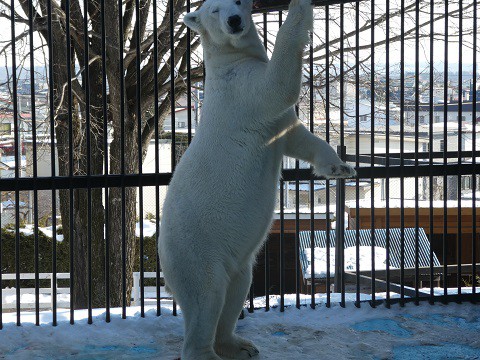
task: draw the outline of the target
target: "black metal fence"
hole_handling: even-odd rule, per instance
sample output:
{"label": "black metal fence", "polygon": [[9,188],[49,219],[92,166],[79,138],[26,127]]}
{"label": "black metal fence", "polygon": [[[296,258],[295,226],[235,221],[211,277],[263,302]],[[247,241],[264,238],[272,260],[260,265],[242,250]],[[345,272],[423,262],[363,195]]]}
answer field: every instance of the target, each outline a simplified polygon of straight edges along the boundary
{"label": "black metal fence", "polygon": [[[311,130],[337,147],[342,157],[357,166],[358,181],[327,181],[314,177],[308,165],[285,159],[274,223],[254,276],[248,309],[254,311],[256,296],[264,296],[263,308],[270,309],[271,295],[277,295],[283,311],[286,293],[295,293],[295,306],[353,302],[359,307],[366,297],[371,305],[413,301],[477,301],[480,249],[478,206],[479,109],[477,0],[440,1],[375,0],[369,1],[315,1],[315,27],[305,59],[305,81],[298,107],[299,117]],[[2,206],[0,256],[0,292],[14,286],[17,324],[21,324],[22,288],[34,288],[35,301],[32,305],[39,325],[41,273],[51,273],[53,322],[56,326],[57,296],[57,273],[69,273],[70,321],[74,323],[74,308],[87,307],[92,322],[92,307],[105,307],[109,322],[111,306],[122,306],[124,317],[130,300],[133,271],[140,273],[140,307],[144,316],[147,284],[155,286],[154,303],[160,316],[163,292],[154,234],[146,234],[148,224],[158,234],[163,197],[179,157],[194,135],[201,113],[203,69],[198,38],[181,24],[181,15],[197,5],[186,1],[70,1],[30,0],[3,4],[1,20],[12,32],[2,51],[6,56],[0,99],[2,161],[0,187]],[[253,15],[269,52],[283,20],[287,2],[256,1]],[[34,273],[32,283],[24,285],[22,273]],[[86,289],[84,302],[73,299],[80,289]],[[344,243],[346,232],[356,240],[353,247]],[[145,277],[146,272],[156,272],[155,284]],[[10,310],[1,299],[0,327],[3,313]],[[430,257],[426,264],[419,259],[426,250]],[[315,238],[325,236],[323,246]],[[1,275],[15,273],[14,280]]]}

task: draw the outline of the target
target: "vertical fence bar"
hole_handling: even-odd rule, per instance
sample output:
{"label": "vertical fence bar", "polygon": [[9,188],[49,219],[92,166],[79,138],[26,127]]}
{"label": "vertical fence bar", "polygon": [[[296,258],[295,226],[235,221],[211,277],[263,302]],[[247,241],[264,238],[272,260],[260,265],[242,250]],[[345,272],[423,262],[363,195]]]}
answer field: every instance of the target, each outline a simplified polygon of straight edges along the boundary
{"label": "vertical fence bar", "polygon": [[342,159],[345,160],[345,154],[344,150],[345,142],[344,136],[345,134],[344,128],[345,110],[345,69],[345,6],[343,2],[340,5],[340,68],[340,146],[342,149],[341,155],[343,156]]}
{"label": "vertical fence bar", "polygon": [[280,181],[280,195],[279,199],[280,207],[280,242],[279,246],[280,252],[280,311],[283,313],[285,305],[285,241],[284,218],[284,189],[285,183],[282,178]]}
{"label": "vertical fence bar", "polygon": [[120,167],[121,177],[121,196],[122,202],[121,206],[122,228],[122,277],[122,319],[126,319],[126,308],[127,304],[126,291],[127,293],[126,284],[126,213],[126,192],[124,179],[126,174],[125,163],[125,92],[124,71],[125,73],[124,64],[124,35],[122,30],[123,28],[123,0],[118,0],[118,4],[119,12],[118,16],[119,26],[119,45],[120,43],[119,54],[120,94],[121,94],[120,113],[120,129],[121,163]]}
{"label": "vertical fence bar", "polygon": [[[330,56],[330,7],[327,3],[325,10],[325,90],[325,108],[326,130],[326,141],[330,144],[330,64],[329,60]],[[326,251],[327,255],[326,268],[326,285],[327,297],[326,306],[328,309],[331,305],[331,293],[330,286],[331,288],[330,257],[331,231],[330,204],[330,180],[326,180],[326,204],[327,214]]]}
{"label": "vertical fence bar", "polygon": [[[12,58],[12,76],[13,96],[12,100],[13,106],[14,134],[14,157],[15,167],[14,176],[17,184],[20,174],[21,162],[21,158],[19,155],[19,132],[20,130],[18,112],[18,103],[16,63],[15,18],[15,12],[14,8],[15,2],[11,0],[11,36]],[[16,294],[16,312],[17,326],[21,325],[20,313],[21,311],[21,300],[20,277],[20,233],[19,228],[20,224],[19,213],[19,191],[17,185],[15,187],[15,262],[16,276],[15,280]],[[48,25],[51,29],[50,15]],[[47,3],[50,7],[50,2]]]}
{"label": "vertical fence bar", "polygon": [[[265,272],[265,299],[266,301],[265,306],[265,310],[268,311],[270,310],[269,296],[270,294],[270,277],[269,244],[269,239],[265,240],[264,250]],[[263,13],[263,44],[266,50],[268,46],[267,31],[268,22],[267,21],[267,13]]]}
{"label": "vertical fence bar", "polygon": [[106,60],[106,39],[105,16],[105,2],[101,0],[101,47],[102,69],[102,103],[103,129],[104,137],[103,141],[104,151],[104,173],[105,177],[104,200],[105,211],[104,209],[105,223],[105,297],[106,319],[106,323],[110,322],[110,249],[109,226],[109,189],[107,183],[109,168],[109,162],[108,158],[109,154],[108,143],[108,106],[107,83],[107,76],[106,71],[107,67]]}
{"label": "vertical fence bar", "polygon": [[169,13],[170,35],[170,96],[171,118],[172,144],[171,142],[172,150],[171,154],[172,158],[172,174],[175,169],[176,165],[176,135],[175,112],[175,50],[175,17],[174,19],[175,1],[173,0],[169,0]]}
{"label": "vertical fence bar", "polygon": [[419,142],[419,100],[420,102],[419,91],[420,63],[419,59],[420,43],[419,33],[420,25],[420,4],[419,0],[416,0],[415,13],[415,126],[415,162],[414,166],[415,180],[415,304],[419,306],[419,240],[418,242],[419,234],[419,181],[418,174],[419,156],[418,152]]}
{"label": "vertical fence bar", "polygon": [[463,64],[462,66],[463,57],[462,53],[463,49],[463,1],[459,0],[459,26],[458,65],[458,118],[457,153],[458,155],[457,160],[459,167],[457,178],[457,287],[458,295],[461,295],[462,291],[462,217],[462,177],[461,172],[462,155],[462,130],[463,84],[462,85],[463,77]]}
{"label": "vertical fence bar", "polygon": [[327,215],[326,226],[326,304],[325,304],[328,309],[331,305],[331,275],[330,266],[331,262],[330,259],[331,251],[330,251],[332,224],[330,204],[330,181],[326,179],[326,211]]}
{"label": "vertical fence bar", "polygon": [[[344,260],[344,230],[345,216],[344,218],[345,209],[344,205],[345,201],[345,188],[343,179],[336,179],[336,218],[335,241],[335,291],[341,293],[340,307],[345,307],[345,283]],[[345,159],[345,149],[342,145],[337,147],[337,152],[340,158]]]}
{"label": "vertical fence bar", "polygon": [[477,149],[476,144],[477,139],[476,135],[477,129],[477,103],[478,99],[477,82],[477,43],[478,29],[477,25],[478,7],[477,0],[474,0],[473,19],[473,86],[472,117],[472,161],[473,165],[472,182],[472,259],[472,302],[476,302],[476,279],[477,271],[476,264],[477,260],[476,256],[477,248],[477,240],[479,237],[477,233],[477,208],[476,210],[477,202],[477,198],[476,194],[477,186],[477,177],[476,164],[477,166],[476,153]]}
{"label": "vertical fence bar", "polygon": [[405,234],[404,229],[405,225],[404,212],[405,214],[404,199],[405,192],[404,175],[405,175],[404,168],[404,137],[405,115],[405,106],[404,108],[405,100],[405,0],[401,0],[401,17],[400,31],[401,35],[400,48],[400,165],[402,169],[400,179],[400,246],[401,256],[400,283],[401,287],[400,296],[400,302],[401,306],[404,306],[404,301],[405,295],[404,291],[405,281],[405,273],[404,269],[405,265]]}
{"label": "vertical fence bar", "polygon": [[[49,55],[49,86],[50,134],[50,145],[51,177],[55,178],[55,125],[54,102],[54,93],[53,58],[52,17],[52,7],[51,0],[47,2],[48,31]],[[57,311],[56,307],[57,303],[57,276],[56,274],[57,270],[56,247],[56,193],[55,188],[52,188],[51,197],[52,195],[52,277],[52,325],[57,326]]]}
{"label": "vertical fence bar", "polygon": [[386,99],[386,114],[385,145],[386,150],[385,165],[386,169],[385,190],[385,216],[386,238],[386,307],[390,309],[390,178],[389,174],[390,162],[390,30],[390,0],[386,0],[386,12],[387,16],[386,21],[386,41],[385,56],[386,80],[385,84],[386,92],[385,91]]}
{"label": "vertical fence bar", "polygon": [[[122,318],[126,319],[127,296],[126,263],[126,228],[125,230],[126,222],[126,191],[125,184],[123,180],[125,173],[124,171],[122,174],[122,206],[121,210],[122,214],[122,275]],[[122,148],[123,150],[125,142],[124,141]],[[121,122],[124,123],[123,117]],[[122,139],[125,140],[125,138]]]}
{"label": "vertical fence bar", "polygon": [[[374,161],[375,153],[375,26],[372,25],[375,23],[375,1],[371,0],[371,23],[372,23],[370,35],[371,35],[371,40],[370,50],[371,54],[370,83],[370,99],[371,115],[370,158],[370,165],[373,170],[375,165]],[[372,307],[375,307],[376,294],[375,273],[375,248],[376,244],[375,233],[375,206],[374,183],[375,180],[372,171],[371,184],[371,261],[371,274],[372,278],[371,283],[371,297],[372,301],[371,303]]]}
{"label": "vertical fence bar", "polygon": [[[70,290],[70,324],[74,325],[74,311],[75,307],[74,302],[74,253],[73,249],[74,237],[74,193],[72,181],[74,176],[73,137],[73,124],[72,109],[73,103],[72,80],[72,58],[70,26],[71,26],[70,4],[70,0],[65,1],[66,30],[66,50],[67,72],[68,82],[67,80],[68,112],[68,136],[69,140],[68,151],[68,172],[70,181],[69,198],[69,258],[70,282],[69,286]],[[36,157],[34,157],[34,163],[36,163]]]}
{"label": "vertical fence bar", "polygon": [[[54,187],[52,190],[52,295],[51,293],[52,301],[52,325],[57,327],[57,235],[56,233],[57,223],[56,216],[57,218],[56,201],[56,191]],[[51,151],[52,165],[52,176],[55,177],[55,145],[54,134],[52,134],[52,147]]]}
{"label": "vertical fence bar", "polygon": [[[343,179],[336,179],[337,194],[336,199],[337,206],[336,207],[336,262],[336,270],[335,274],[336,279],[335,283],[336,291],[341,291],[341,299],[340,303],[341,307],[345,307],[345,288],[344,265],[344,206],[344,185],[345,183]],[[344,97],[345,93],[344,80],[344,61],[345,63],[344,52],[345,24],[344,19],[344,4],[343,1],[340,5],[340,78],[340,144],[337,151],[341,159],[345,161],[344,140],[344,116],[345,110]]]}
{"label": "vertical fence bar", "polygon": [[[343,245],[343,239],[342,235],[340,231],[340,225],[342,221],[340,202],[342,197],[342,193],[340,189],[340,180],[336,178],[336,188],[335,195],[336,201],[335,212],[336,216],[335,221],[336,221],[335,232],[335,250],[334,257],[335,255],[334,286],[334,290],[336,294],[341,293],[342,283],[342,269],[343,263],[341,248]],[[340,158],[342,150],[340,146],[337,146],[337,153]]]}
{"label": "vertical fence bar", "polygon": [[[2,273],[1,269],[3,268],[2,260],[3,256],[2,246],[3,238],[1,228],[2,230],[2,222],[1,217],[0,215],[0,299],[3,299]],[[0,330],[4,329],[3,328],[3,301],[0,301]],[[2,200],[2,196],[0,191],[0,203]]]}
{"label": "vertical fence bar", "polygon": [[[29,36],[29,49],[30,53],[29,57],[30,63],[30,96],[31,106],[32,128],[32,157],[33,161],[32,168],[32,175],[34,180],[37,178],[38,174],[36,141],[37,143],[37,135],[36,128],[37,124],[36,120],[35,91],[35,74],[34,69],[35,65],[34,58],[34,47],[33,43],[34,39],[33,20],[34,13],[33,0],[28,1],[29,12],[28,16]],[[34,262],[35,284],[35,325],[40,326],[40,303],[39,266],[39,252],[38,229],[38,193],[34,186],[33,192],[34,240]]]}
{"label": "vertical fence bar", "polygon": [[[187,136],[188,146],[192,140],[192,97],[191,91],[192,87],[191,78],[191,33],[190,29],[187,29],[186,37],[187,39],[186,59],[187,79],[187,103],[188,109],[187,116],[187,120],[188,138]],[[187,8],[187,12],[190,12],[191,8],[191,1],[187,0],[186,4]]]}
{"label": "vertical fence bar", "polygon": [[91,104],[90,97],[90,72],[89,68],[90,54],[89,48],[90,44],[88,32],[89,26],[89,0],[84,0],[84,13],[83,24],[84,46],[84,73],[83,77],[85,93],[85,115],[86,147],[86,160],[87,164],[86,168],[87,178],[87,280],[88,296],[87,300],[88,304],[88,324],[93,323],[92,316],[93,281],[92,266],[92,210],[91,185],[90,178],[92,174],[91,163],[91,119],[90,108]]}
{"label": "vertical fence bar", "polygon": [[[171,165],[172,173],[174,172],[176,165],[176,137],[175,128],[176,130],[175,121],[175,54],[175,29],[174,25],[175,21],[174,14],[174,0],[169,0],[169,5],[168,3],[169,11],[170,37],[170,98],[172,139],[171,144],[172,147],[171,152]],[[174,300],[173,307],[173,313],[175,317],[177,314],[177,306]]]}
{"label": "vertical fence bar", "polygon": [[[158,33],[157,29],[158,25],[157,12],[157,0],[153,0],[153,26],[154,48],[153,59],[154,75],[154,106],[155,146],[155,173],[159,175],[159,125],[158,121],[159,113],[158,109],[159,103],[158,80]],[[157,316],[161,316],[161,295],[160,290],[161,286],[160,271],[160,262],[158,248],[158,241],[156,241],[155,252],[156,260],[156,312]],[[158,183],[155,186],[156,231],[155,234],[156,239],[158,238],[160,229],[160,189]],[[187,28],[187,41],[188,45],[187,54],[188,58],[187,63],[187,70],[188,76],[187,83],[188,90],[187,94],[190,94],[190,30]],[[190,0],[187,0],[187,12],[190,12]],[[189,103],[191,105],[191,98]]]}
{"label": "vertical fence bar", "polygon": [[[285,305],[285,293],[286,289],[285,268],[285,240],[284,207],[284,189],[285,183],[282,178],[280,181],[280,311],[284,313]],[[278,17],[278,22],[279,28],[283,25],[283,12],[279,10]],[[282,161],[282,171],[284,167],[283,160]],[[287,183],[287,193],[288,191],[288,181]]]}
{"label": "vertical fence bar", "polygon": [[[359,156],[360,152],[360,106],[360,27],[359,23],[360,19],[360,1],[357,0],[355,10],[355,56],[356,60],[355,65],[355,84],[356,89],[355,110],[356,117],[355,118],[355,127],[356,129],[355,134],[356,164],[357,170],[360,166]],[[360,281],[360,234],[359,229],[360,225],[359,221],[360,199],[360,183],[357,177],[355,189],[355,199],[356,223],[355,227],[356,269],[356,299],[355,306],[359,308],[361,303],[360,290],[361,292]]]}
{"label": "vertical fence bar", "polygon": [[[299,265],[300,259],[300,244],[299,240],[300,222],[299,216],[300,210],[300,198],[299,183],[299,160],[295,158],[295,265],[294,269],[295,273],[295,286],[296,308],[299,309],[300,307],[300,269]],[[295,107],[297,118],[299,117],[299,106],[298,103]],[[288,184],[287,186],[287,192],[288,190]]]}
{"label": "vertical fence bar", "polygon": [[[155,191],[156,197],[155,201],[156,217],[156,230],[155,234],[156,234],[155,238],[156,244],[155,248],[156,252],[155,257],[156,255],[156,266],[155,270],[156,274],[156,315],[157,317],[161,315],[161,275],[160,260],[158,254],[158,240],[157,242],[159,232],[160,224],[159,216],[160,212],[159,190],[159,186],[157,183],[156,188],[156,193]],[[158,157],[158,150],[155,155]],[[158,132],[156,132],[156,136],[158,137]]]}
{"label": "vertical fence bar", "polygon": [[[346,157],[344,120],[345,118],[345,42],[345,5],[342,1],[340,4],[340,139],[341,159],[345,161]],[[345,308],[345,275],[344,252],[345,220],[345,179],[337,179],[336,183],[337,187],[341,192],[341,198],[336,200],[339,205],[340,214],[336,214],[341,217],[340,226],[341,244],[340,248],[341,254],[341,306]],[[337,237],[337,245],[339,242],[339,237]],[[337,230],[339,223],[337,220]]]}
{"label": "vertical fence bar", "polygon": [[[295,209],[295,221],[294,254],[294,258],[295,262],[294,267],[295,291],[295,304],[296,308],[300,308],[300,298],[299,269],[299,265],[298,267],[299,259],[299,222],[300,224],[299,215],[299,205],[300,207],[299,198],[299,174],[298,176],[299,168],[299,161],[295,160]],[[287,181],[287,196],[289,193],[290,185]],[[298,104],[295,110],[298,118]],[[288,196],[287,198],[287,207],[288,205]]]}
{"label": "vertical fence bar", "polygon": [[443,263],[444,267],[443,272],[443,276],[444,296],[443,303],[448,303],[448,294],[447,285],[448,277],[447,244],[447,225],[448,207],[447,209],[448,185],[447,169],[448,163],[447,155],[448,145],[447,127],[448,115],[448,64],[448,49],[449,41],[448,37],[449,31],[449,16],[448,12],[449,4],[447,0],[445,2],[445,32],[444,36],[445,41],[444,54],[444,108],[443,119],[444,123],[443,152],[443,163],[444,167],[443,184],[443,195],[444,199],[443,206],[443,237],[442,241],[443,253]]}
{"label": "vertical fence bar", "polygon": [[248,311],[249,313],[253,313],[254,311],[254,283],[252,279],[252,281],[248,297],[249,297],[249,304]]}
{"label": "vertical fence bar", "polygon": [[[140,311],[141,317],[145,317],[145,299],[144,276],[144,247],[143,224],[143,187],[141,182],[143,169],[142,165],[143,161],[142,136],[142,120],[141,97],[141,35],[140,12],[140,0],[135,0],[136,28],[136,85],[136,107],[138,151],[138,171],[140,183],[139,188],[139,236],[140,250],[139,248],[140,295]],[[173,82],[173,76],[172,79],[172,84]]]}
{"label": "vertical fence bar", "polygon": [[[310,307],[315,310],[315,295],[316,291],[315,286],[315,259],[314,255],[315,245],[315,205],[315,200],[314,187],[315,183],[312,175],[310,182],[310,239],[311,279],[311,300]],[[314,60],[313,58],[314,54],[313,43],[313,31],[310,35],[309,56],[309,74],[310,72],[309,81],[309,129],[312,134],[314,133],[314,73]],[[313,167],[310,168],[313,172]]]}
{"label": "vertical fence bar", "polygon": [[429,38],[430,50],[430,55],[429,100],[429,164],[430,168],[429,183],[429,228],[430,254],[430,303],[434,304],[434,273],[433,269],[434,255],[433,247],[434,235],[434,229],[433,225],[434,219],[434,208],[433,177],[431,171],[433,167],[434,137],[433,130],[434,132],[434,73],[435,69],[434,64],[435,60],[434,55],[434,22],[435,0],[430,0],[430,34]]}

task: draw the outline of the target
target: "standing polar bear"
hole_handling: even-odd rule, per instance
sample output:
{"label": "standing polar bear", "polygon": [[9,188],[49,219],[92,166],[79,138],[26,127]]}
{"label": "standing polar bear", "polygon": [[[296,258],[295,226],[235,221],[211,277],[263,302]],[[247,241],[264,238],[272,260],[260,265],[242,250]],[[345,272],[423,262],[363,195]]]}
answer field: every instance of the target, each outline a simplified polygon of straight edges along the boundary
{"label": "standing polar bear", "polygon": [[201,36],[206,70],[205,93],[201,121],[193,141],[175,170],[165,201],[159,239],[159,255],[166,284],[181,307],[185,323],[185,336],[181,360],[209,360],[225,358],[246,359],[259,353],[253,343],[235,335],[234,331],[251,283],[252,269],[256,255],[268,233],[275,204],[277,186],[280,175],[282,159],[284,155],[311,162],[316,174],[328,178],[343,178],[356,176],[355,170],[341,160],[327,143],[311,134],[297,119],[294,108],[299,96],[301,86],[303,49],[308,42],[313,18],[310,0],[292,0],[286,21],[279,30],[272,56],[269,60],[251,18],[252,0],[207,0],[198,11],[187,14],[184,19],[185,24]]}

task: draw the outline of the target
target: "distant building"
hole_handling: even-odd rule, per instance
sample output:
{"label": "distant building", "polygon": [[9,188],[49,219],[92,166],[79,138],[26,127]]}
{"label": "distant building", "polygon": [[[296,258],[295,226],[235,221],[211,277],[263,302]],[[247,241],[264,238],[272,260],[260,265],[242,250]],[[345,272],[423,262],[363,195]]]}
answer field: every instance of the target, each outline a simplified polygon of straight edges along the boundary
{"label": "distant building", "polygon": [[[188,133],[188,120],[189,122],[188,116],[189,110],[187,106],[183,107],[177,107],[175,110],[175,133]],[[195,109],[192,105],[191,112],[191,126],[192,132],[195,132],[195,129],[198,124],[198,116],[195,111]],[[164,122],[163,127],[163,131],[167,132],[171,132],[172,128],[171,117],[168,115]]]}
{"label": "distant building", "polygon": [[[462,125],[471,125],[476,122],[477,124],[480,123],[480,100],[476,104],[476,114],[473,113],[475,103],[469,102],[463,102],[460,106],[458,102],[450,102],[446,104],[433,104],[433,123],[445,123],[445,112],[447,115],[447,122],[453,122],[457,124],[457,129],[459,121],[460,121]],[[430,104],[418,104],[418,120],[419,124],[424,125],[430,124],[431,108]],[[415,104],[411,103],[405,106],[405,114],[406,122],[414,125],[417,114]],[[460,109],[461,115],[458,113]]]}

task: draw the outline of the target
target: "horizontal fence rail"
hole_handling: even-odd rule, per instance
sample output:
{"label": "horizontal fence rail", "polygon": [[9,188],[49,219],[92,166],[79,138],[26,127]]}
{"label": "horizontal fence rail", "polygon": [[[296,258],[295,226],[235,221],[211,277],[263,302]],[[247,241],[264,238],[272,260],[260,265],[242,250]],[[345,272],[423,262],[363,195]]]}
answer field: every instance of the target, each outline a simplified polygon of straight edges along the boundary
{"label": "horizontal fence rail", "polygon": [[[21,287],[21,295],[28,297],[20,302],[21,308],[26,310],[34,308],[37,304],[34,298],[31,300],[37,291],[45,297],[40,300],[39,304],[40,309],[52,309],[54,296],[65,295],[63,301],[56,303],[57,307],[62,308],[70,308],[70,287],[65,287],[59,288],[57,283],[54,284],[54,278],[58,283],[58,280],[70,280],[70,273],[41,273],[37,274],[33,273],[20,273],[20,279],[25,281],[38,279],[39,281],[48,280],[48,286],[37,288]],[[16,305],[16,288],[7,288],[2,290],[2,300],[3,308],[7,310],[15,309]],[[137,306],[140,305],[142,299],[140,295],[141,289],[140,279],[141,275],[140,272],[134,272],[133,277],[134,281],[131,295],[132,303]],[[156,286],[150,286],[144,290],[149,292],[150,301],[156,301]],[[143,278],[157,279],[157,272],[143,272]],[[16,280],[16,274],[2,274],[3,281]],[[164,287],[160,287],[164,299],[171,299],[170,295],[166,293]],[[160,279],[163,279],[163,274],[160,272]]]}
{"label": "horizontal fence rail", "polygon": [[[76,176],[72,178],[64,177],[48,177],[33,179],[26,178],[12,179],[2,179],[0,186],[0,191],[11,191],[12,188],[19,191],[38,190],[81,188],[85,188],[89,187],[94,188],[112,188],[125,186],[128,187],[151,186],[165,186],[169,184],[172,174],[170,173],[161,173],[159,174],[148,174],[108,175]],[[393,156],[389,160],[390,164],[397,164],[389,166],[388,170],[384,167],[371,167],[359,168],[357,172],[360,178],[387,178],[387,172],[390,178],[399,178],[407,172],[415,170],[419,176],[440,176],[445,175],[450,176],[467,175],[471,175],[478,165],[474,164],[460,164],[454,163],[446,166],[441,164],[431,165],[404,166],[396,165],[400,162],[408,163],[409,161],[405,159],[399,160]],[[304,180],[320,180],[322,177],[315,176],[310,169],[298,168],[300,169],[283,169],[282,173],[282,177],[285,181]],[[381,157],[374,158],[375,164],[384,165],[387,161]],[[346,160],[349,161],[358,158],[353,155],[346,155]],[[369,156],[365,157],[360,154],[359,159],[372,158]]]}
{"label": "horizontal fence rail", "polygon": [[[250,311],[260,308],[269,310],[271,299],[278,296],[281,311],[287,306],[324,306],[351,301],[361,308],[366,293],[370,306],[426,302],[478,301],[480,281],[480,232],[479,227],[480,89],[478,70],[478,0],[421,1],[405,0],[336,1],[314,0],[314,28],[304,56],[304,79],[296,113],[310,131],[330,143],[344,160],[356,166],[358,179],[326,180],[315,176],[309,164],[285,157],[271,229],[258,259],[246,308]],[[82,0],[58,1],[30,0],[0,4],[0,23],[9,29],[10,43],[3,49],[7,59],[0,70],[0,289],[0,330],[5,312],[15,312],[17,325],[21,325],[21,311],[33,310],[40,325],[40,309],[50,309],[55,327],[57,308],[70,308],[70,323],[75,323],[75,309],[88,309],[88,323],[92,323],[93,308],[105,308],[108,323],[111,307],[121,307],[124,319],[128,305],[139,306],[143,318],[146,306],[154,306],[158,317],[167,305],[177,314],[176,305],[166,292],[157,253],[156,235],[160,232],[163,200],[177,163],[195,135],[201,116],[204,74],[201,44],[197,35],[185,28],[180,20],[199,4],[189,1],[150,1],[147,9],[139,2]],[[289,1],[256,0],[252,14],[269,56],[277,33],[287,15]],[[286,294],[295,294],[293,303],[286,302]],[[21,301],[26,293],[34,300]]]}

